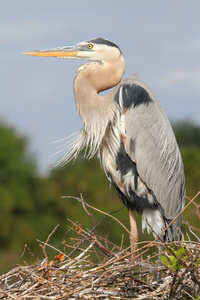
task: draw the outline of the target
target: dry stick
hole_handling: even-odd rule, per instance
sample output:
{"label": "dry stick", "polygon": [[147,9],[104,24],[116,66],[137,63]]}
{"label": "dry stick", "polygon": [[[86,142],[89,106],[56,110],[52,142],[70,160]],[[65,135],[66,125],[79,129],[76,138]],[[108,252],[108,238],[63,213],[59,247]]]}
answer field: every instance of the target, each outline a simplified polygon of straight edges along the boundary
{"label": "dry stick", "polygon": [[65,257],[66,255],[66,254],[60,250],[51,245],[46,242],[48,241],[44,242],[38,239],[36,239],[36,241],[41,243],[45,246],[40,245],[40,247],[44,247],[49,246],[47,247],[51,248],[57,252],[59,252],[59,253],[64,255]]}
{"label": "dry stick", "polygon": [[48,265],[48,257],[46,253],[46,250],[45,249],[48,242],[53,233],[54,233],[59,226],[59,223],[52,231],[48,236],[46,242],[45,241],[44,245],[39,244],[42,249],[44,255],[47,261],[47,267]]}
{"label": "dry stick", "polygon": [[[98,236],[98,238],[105,242],[107,248],[108,248],[108,244],[112,246],[113,247],[112,249],[116,249],[120,251],[120,250],[123,251],[123,249],[119,246],[115,245],[115,244],[108,240],[106,239],[108,238],[104,238],[100,236]],[[68,247],[73,249],[76,248],[76,250],[82,251],[84,249],[79,248],[78,250],[77,247],[77,246],[70,245],[68,244],[64,244]],[[81,240],[79,239],[81,238],[71,238],[71,240],[79,242],[83,240]],[[72,220],[68,219],[67,220],[73,224],[75,224]],[[89,239],[90,237],[90,231],[89,233],[87,232],[88,237],[86,238]],[[110,252],[112,253],[113,250]],[[83,228],[82,231],[84,231]],[[91,238],[92,240],[92,237]]]}
{"label": "dry stick", "polygon": [[[167,244],[166,242],[165,244],[167,247],[167,248],[176,259],[177,260],[185,267],[185,270],[180,276],[177,271],[174,271],[174,274],[169,295],[169,298],[170,300],[173,299],[174,295],[184,276],[188,272],[190,273],[192,278],[194,282],[200,286],[200,281],[199,281],[197,276],[194,273],[193,267],[194,259],[188,264],[185,263],[185,261],[178,257]],[[175,285],[175,281],[177,277],[179,277],[178,281]]]}
{"label": "dry stick", "polygon": [[[142,255],[149,251],[149,249],[150,249],[156,245],[153,244],[157,243],[156,244],[160,245],[160,243],[155,241],[153,242],[150,241],[146,246],[146,244],[142,247],[140,249],[136,249],[134,252],[134,254],[140,251],[145,248],[148,248],[142,252]],[[98,211],[99,212],[114,219],[115,220],[130,234],[131,234],[129,230],[116,218],[111,215],[104,212],[91,206],[86,203],[86,205],[87,205],[91,208]],[[132,253],[129,253],[120,258],[118,259],[124,259],[132,255],[130,254]],[[135,257],[136,259],[140,257],[141,255],[141,253],[140,253],[136,256]],[[142,243],[144,243],[143,241]]]}
{"label": "dry stick", "polygon": [[[180,284],[181,282],[182,284],[183,279],[188,272],[192,274],[191,269],[189,271],[189,267],[193,265],[194,260],[192,261],[191,261],[189,265],[183,264],[187,267],[185,267],[185,270],[180,276],[177,272],[177,270],[174,274],[173,279],[171,284],[171,288],[169,294],[169,299],[172,300],[174,299],[175,292],[176,292]],[[176,277],[180,277],[178,279],[178,281],[175,285],[175,281]],[[181,261],[182,264],[184,262],[180,259],[178,260]],[[197,283],[199,286],[198,282],[194,282]],[[175,257],[177,256],[175,255],[174,255]],[[182,286],[183,288],[183,285]]]}
{"label": "dry stick", "polygon": [[190,200],[190,201],[178,214],[168,225],[158,236],[154,241],[155,243],[159,238],[160,240],[160,238],[164,233],[173,223],[183,212],[198,196],[199,194],[200,196],[200,190],[194,197],[193,199],[189,199],[188,197],[186,198]]}
{"label": "dry stick", "polygon": [[[124,255],[120,257],[115,258],[117,257],[112,258],[112,259],[104,264],[105,265],[98,266],[90,270],[87,271],[90,273],[97,272],[101,270],[102,269],[104,269],[110,265],[126,258],[130,257],[131,253],[129,253]],[[136,259],[143,255],[144,254],[148,251],[149,251],[150,247],[151,244],[152,246],[152,243],[148,243],[150,244],[144,246],[139,250],[145,249],[143,248],[148,248],[142,252],[135,257]],[[80,273],[74,276],[76,277],[74,278],[82,276],[85,273],[83,272],[81,273]],[[131,267],[131,265],[128,266]]]}
{"label": "dry stick", "polygon": [[[183,221],[182,223],[186,225],[190,228],[200,233],[200,229],[197,228],[189,224],[188,221]],[[195,235],[193,232],[192,233]]]}
{"label": "dry stick", "polygon": [[[161,245],[159,245],[158,245],[158,252],[157,257],[158,255],[157,268],[157,281],[160,281],[161,279],[161,274],[160,270],[161,272],[160,266],[161,268],[160,257],[162,250],[160,249],[162,249],[162,245],[164,243],[166,247],[166,243],[163,239],[159,238],[159,239],[162,243]],[[154,233],[158,238],[158,235],[154,230],[147,220],[146,218],[146,222],[150,229],[151,229],[152,233]],[[160,246],[161,246],[160,248],[159,246]]]}
{"label": "dry stick", "polygon": [[[60,296],[61,298],[59,298],[59,299],[64,299],[63,295],[62,296]],[[85,290],[83,290],[84,295],[86,295],[86,293]],[[159,293],[154,293],[154,297],[155,295],[159,295]],[[67,295],[67,292],[65,292],[65,295]],[[41,296],[41,300],[43,297]],[[94,299],[96,299],[94,295]],[[20,299],[22,298],[20,297]],[[53,298],[51,298],[52,300]],[[54,298],[55,300],[56,298]],[[88,279],[89,280],[89,279]],[[77,292],[77,291],[76,292]],[[153,296],[153,295],[152,295]],[[30,296],[29,296],[30,297]],[[63,297],[63,298],[62,297]],[[46,299],[46,298],[45,298]],[[50,299],[50,298],[49,299]],[[57,298],[58,299],[58,298]],[[122,298],[121,299],[122,299]]]}
{"label": "dry stick", "polygon": [[[118,219],[111,215],[111,213],[106,213],[102,211],[101,210],[94,207],[85,202],[82,198],[82,193],[81,196],[81,200],[80,198],[67,196],[61,197],[64,198],[71,198],[79,201],[80,202],[84,201],[85,205],[86,205],[92,209],[101,213],[105,215],[110,217],[120,224],[128,233],[131,238],[134,238],[132,234],[133,233],[129,231]],[[131,253],[132,258],[136,259],[135,254],[136,253],[138,252],[138,249],[134,249]]]}
{"label": "dry stick", "polygon": [[80,194],[80,197],[81,203],[84,209],[88,216],[90,216],[92,218],[95,230],[94,228],[93,232],[97,240],[96,231],[96,227],[97,223],[96,225],[96,220],[94,216],[95,215],[92,215],[86,208],[86,204],[85,206],[86,203],[83,199],[82,194]]}
{"label": "dry stick", "polygon": [[[169,293],[169,300],[173,300],[173,298],[175,294],[176,290],[175,281],[177,276],[177,272],[175,272],[171,283],[171,287]],[[179,280],[178,282],[180,282]],[[180,278],[179,279],[180,281]]]}
{"label": "dry stick", "polygon": [[[179,260],[185,268],[185,271],[182,275],[182,277],[184,273],[186,274],[188,272],[190,273],[193,280],[197,285],[198,283],[199,288],[200,286],[200,282],[198,278],[194,273],[193,262],[194,264],[194,259],[191,261],[190,262],[188,265],[180,258],[180,260],[174,253],[173,255],[177,258],[175,259],[179,259]],[[179,279],[180,278],[179,280],[181,279],[179,275]]]}
{"label": "dry stick", "polygon": [[28,273],[18,285],[19,287],[23,285],[22,284],[26,281],[26,279],[32,275],[38,268],[38,266],[35,267],[35,268]]}
{"label": "dry stick", "polygon": [[116,245],[112,242],[108,240],[108,236],[107,235],[104,239],[104,237],[98,236],[98,238],[105,242],[105,243],[108,248],[108,244],[112,246],[114,250],[114,248],[115,248],[119,250],[122,250],[121,246]]}
{"label": "dry stick", "polygon": [[[193,199],[191,199],[187,197],[187,199],[191,200],[190,201],[184,208],[176,217],[174,220],[171,221],[169,225],[166,229],[171,225],[173,221],[177,219],[177,218],[191,203],[197,198],[200,193],[200,190],[195,196]],[[178,258],[174,252],[172,252],[170,248],[168,248],[172,253],[175,257],[175,258],[181,262],[186,269],[185,273],[187,270],[188,272],[189,266],[192,264],[188,265],[180,258]],[[194,273],[192,269],[191,268],[190,272],[194,282],[198,284],[200,287],[200,282]]]}
{"label": "dry stick", "polygon": [[[122,224],[124,223],[121,223],[118,219],[111,215],[114,212],[108,213],[104,212],[99,209],[96,208],[90,205],[86,202],[85,201],[86,207],[87,205],[90,209],[91,208],[96,211],[101,213],[102,214],[103,214],[113,219],[122,226],[125,230],[126,232],[127,230],[128,234],[131,234],[129,230],[125,227],[126,226]],[[80,203],[81,201],[81,199],[77,197],[65,196],[61,197],[64,198],[71,198],[79,201]]]}
{"label": "dry stick", "polygon": [[[135,253],[127,254],[123,257],[126,258],[140,251],[145,248],[148,248],[141,253],[139,253],[136,257],[135,255],[135,260],[147,252],[153,247],[157,240],[157,239],[153,241],[155,242],[151,242],[148,244],[139,249],[137,249],[133,252]],[[113,219],[122,226],[129,235],[132,235],[130,231],[116,218],[109,213],[104,212],[99,209],[96,208],[90,205],[86,202],[85,203],[86,205],[92,209],[101,213],[105,215],[105,217],[111,217]],[[77,197],[65,196],[61,197],[64,198],[71,198],[79,201],[80,203],[81,201],[81,199]],[[96,225],[98,226],[104,219],[99,223]],[[93,231],[92,229],[91,233]],[[80,246],[79,244],[78,247]],[[80,243],[81,245],[81,242]]]}
{"label": "dry stick", "polygon": [[[73,247],[73,250],[67,255],[66,256],[63,260],[64,262],[67,258],[68,260],[72,254],[80,248],[80,247],[84,242],[85,241],[89,238],[85,236],[84,237],[81,241],[80,241],[76,247]],[[74,222],[69,219],[66,219],[69,221],[73,224],[76,224]]]}
{"label": "dry stick", "polygon": [[[181,214],[198,196],[200,194],[200,190],[195,196],[179,213],[168,225],[160,234],[154,241],[142,247],[140,250],[143,248],[148,248],[141,253],[139,254],[134,258],[136,259],[140,256],[141,256],[147,252],[155,243],[171,225]],[[113,216],[101,211],[102,210],[97,209],[86,203],[87,206],[93,209],[106,215],[107,215],[115,220],[130,234],[130,233],[126,227],[117,219],[114,217]],[[127,254],[123,257],[125,258],[131,255],[129,254]],[[120,260],[122,258],[116,258],[116,261]],[[105,263],[104,267],[110,264],[110,263],[106,264]],[[101,269],[102,267],[103,266],[98,266],[100,267],[96,269]],[[138,252],[138,251],[139,250],[135,251]],[[77,197],[76,199],[78,200]]]}
{"label": "dry stick", "polygon": [[67,230],[67,232],[65,232],[65,234],[58,248],[59,250],[64,243],[64,252],[66,250],[65,247],[65,246],[64,242],[67,235],[73,228],[74,224],[72,227]]}
{"label": "dry stick", "polygon": [[[93,228],[89,233],[82,229],[82,232],[84,232],[85,235],[82,234],[82,233],[78,233],[80,234],[84,237],[84,239],[80,241],[80,243],[74,248],[69,255],[70,256],[74,251],[78,250],[81,244],[85,241],[91,239],[100,250],[107,256],[113,255],[113,254],[109,249],[104,247],[99,241],[97,238],[97,237],[94,233],[94,237],[90,234],[92,234],[97,226],[96,224],[96,227]],[[72,221],[68,219],[71,223],[75,225],[76,224]]]}
{"label": "dry stick", "polygon": [[5,297],[1,297],[1,299],[9,297],[16,300],[18,299],[16,297],[11,295],[11,294],[4,291],[0,288],[0,292],[5,295],[3,296]]}
{"label": "dry stick", "polygon": [[[65,296],[67,294],[66,292]],[[64,298],[59,298],[62,299]],[[85,294],[85,291],[84,292]],[[157,293],[156,292],[156,294],[157,294]],[[155,295],[155,294],[154,293],[154,295]],[[62,297],[63,297],[63,296],[62,295]],[[55,299],[55,298],[54,297],[54,299]]]}
{"label": "dry stick", "polygon": [[[186,225],[187,225],[189,230],[194,237],[199,241],[200,241],[200,238],[191,230],[193,229],[199,232],[200,232],[200,230],[199,230],[193,226],[189,224],[187,220],[184,222],[182,222]],[[187,234],[188,236],[188,233]]]}
{"label": "dry stick", "polygon": [[[64,295],[57,297],[53,298],[56,299],[62,299],[67,295],[69,295],[69,293],[65,293]],[[83,288],[82,286],[80,290],[82,290],[83,291],[86,287],[87,286],[86,284]],[[79,289],[75,291],[71,291],[74,293],[77,293]],[[150,246],[151,245],[152,247],[152,242],[147,245]],[[146,244],[143,248],[143,249],[147,247]],[[91,286],[89,283],[88,287]],[[121,259],[123,258],[118,258],[120,259],[118,261]],[[130,254],[127,255],[130,256]],[[116,260],[117,259],[114,260],[115,262]],[[112,262],[113,263],[113,259]]]}
{"label": "dry stick", "polygon": [[200,204],[197,204],[196,202],[192,203],[195,205],[196,209],[196,213],[199,219],[200,219],[200,214],[199,210],[200,208]]}
{"label": "dry stick", "polygon": [[[118,262],[119,261],[124,260],[129,257],[131,256],[131,252],[120,257],[115,258],[117,257],[111,259],[111,260],[100,266],[98,266],[90,270],[87,271],[93,273],[100,271],[102,269],[104,269],[110,265],[111,265]],[[151,242],[150,242],[146,245],[145,245],[138,250],[136,251],[138,252],[144,249],[145,249],[144,251],[138,254],[135,258],[137,259],[143,255],[147,252],[148,252],[150,248],[154,247],[154,244]],[[83,275],[85,273],[83,272],[76,275],[75,276],[75,277],[79,277]],[[129,268],[132,268],[132,265],[129,265]],[[139,262],[134,265],[138,265],[140,264]],[[124,252],[123,250],[122,252]]]}
{"label": "dry stick", "polygon": [[64,269],[64,268],[69,266],[73,263],[75,262],[73,261],[78,261],[79,260],[93,247],[94,243],[91,243],[85,250],[72,261],[68,262],[68,263],[60,267],[61,270]]}
{"label": "dry stick", "polygon": [[21,259],[25,253],[26,250],[28,250],[28,251],[31,255],[32,256],[36,258],[38,260],[40,259],[37,257],[38,256],[34,254],[28,246],[29,245],[25,244],[24,247],[23,251],[20,257]]}
{"label": "dry stick", "polygon": [[[111,217],[112,218],[116,221],[130,234],[130,233],[126,227],[117,219],[110,214],[114,212],[109,213],[109,214],[95,208],[91,206],[87,203],[85,202],[86,205],[94,210],[95,210],[105,215],[105,216],[90,232],[90,234],[104,221],[107,216]],[[87,240],[87,238],[84,238],[77,246],[77,247],[73,249],[69,255],[67,256],[66,257],[64,260],[68,258],[70,256],[80,247],[83,242]],[[81,199],[77,197],[69,196],[63,196],[62,198],[68,199],[69,198],[74,199],[80,202],[81,202]],[[120,210],[114,211],[116,212],[120,211],[122,208],[118,209]]]}
{"label": "dry stick", "polygon": [[96,233],[96,229],[97,223],[96,225],[96,220],[92,214],[86,209],[86,204],[85,206],[86,202],[83,200],[82,195],[81,193],[81,202],[84,209],[88,215],[89,216],[92,218],[94,226],[93,234],[94,236],[95,243],[102,251],[102,249],[107,252],[111,255],[113,254],[108,248],[107,246],[107,248],[102,245],[98,239]]}
{"label": "dry stick", "polygon": [[80,288],[76,290],[74,290],[71,292],[66,293],[61,296],[56,297],[54,298],[55,300],[62,299],[66,299],[70,296],[71,296],[76,293],[80,292],[85,289],[91,287],[91,283],[90,283],[86,285],[81,287],[82,288]]}
{"label": "dry stick", "polygon": [[[200,194],[200,190],[193,198],[179,213],[168,225],[156,238],[152,243],[154,244],[164,233],[171,225],[182,213],[198,196]],[[99,212],[105,215],[110,217],[120,224],[125,230],[126,231],[127,231],[130,236],[131,234],[131,232],[116,218],[110,214],[104,212],[99,209],[96,208],[92,206],[85,202],[86,205],[94,210]],[[71,198],[79,201],[80,203],[81,201],[81,199],[77,197],[64,196],[61,198]],[[151,249],[152,247],[151,242],[149,245]],[[146,253],[148,251],[147,249]],[[138,251],[137,249],[136,252]]]}

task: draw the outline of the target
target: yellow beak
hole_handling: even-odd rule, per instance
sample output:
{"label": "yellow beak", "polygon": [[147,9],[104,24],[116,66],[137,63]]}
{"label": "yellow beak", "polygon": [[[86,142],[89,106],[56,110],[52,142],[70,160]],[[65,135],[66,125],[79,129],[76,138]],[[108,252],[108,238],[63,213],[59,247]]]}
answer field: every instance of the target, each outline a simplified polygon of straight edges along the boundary
{"label": "yellow beak", "polygon": [[76,58],[76,56],[79,51],[76,47],[77,46],[69,47],[56,48],[50,49],[38,50],[28,51],[23,53],[23,54],[28,55],[35,56],[52,57],[70,58]]}

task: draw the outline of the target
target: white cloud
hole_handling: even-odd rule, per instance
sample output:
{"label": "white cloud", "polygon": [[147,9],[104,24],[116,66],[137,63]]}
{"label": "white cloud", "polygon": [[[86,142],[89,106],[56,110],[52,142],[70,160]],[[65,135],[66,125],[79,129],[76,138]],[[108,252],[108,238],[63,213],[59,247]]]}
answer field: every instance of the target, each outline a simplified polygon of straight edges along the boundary
{"label": "white cloud", "polygon": [[160,85],[164,86],[168,86],[173,85],[178,83],[182,83],[187,82],[191,84],[200,86],[200,69],[184,69],[178,68],[180,69],[173,69],[168,72],[164,77],[161,77],[159,81]]}
{"label": "white cloud", "polygon": [[58,35],[63,35],[70,31],[70,28],[67,28],[67,25],[64,29],[61,23],[58,25],[56,21],[48,20],[37,20],[37,22],[33,19],[34,20],[23,20],[5,21],[1,23],[0,38],[0,43],[7,46],[10,45],[14,46],[19,45],[26,44],[30,43],[34,41],[35,43],[41,40],[45,41]]}

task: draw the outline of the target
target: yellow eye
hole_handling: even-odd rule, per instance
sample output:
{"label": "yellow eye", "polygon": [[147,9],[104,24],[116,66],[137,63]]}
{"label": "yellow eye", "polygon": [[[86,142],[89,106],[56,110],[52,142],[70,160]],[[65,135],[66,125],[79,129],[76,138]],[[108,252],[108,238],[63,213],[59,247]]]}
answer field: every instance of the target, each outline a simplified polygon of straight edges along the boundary
{"label": "yellow eye", "polygon": [[88,46],[88,49],[92,49],[93,47],[93,45],[92,44],[88,44],[87,48]]}

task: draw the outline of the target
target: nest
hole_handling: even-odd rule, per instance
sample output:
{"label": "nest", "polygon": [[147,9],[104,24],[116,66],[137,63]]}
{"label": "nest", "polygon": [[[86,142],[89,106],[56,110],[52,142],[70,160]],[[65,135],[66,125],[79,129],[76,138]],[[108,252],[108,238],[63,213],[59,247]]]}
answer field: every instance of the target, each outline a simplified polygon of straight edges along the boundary
{"label": "nest", "polygon": [[[92,217],[94,222],[94,228],[91,230],[84,230],[81,225],[70,220],[72,225],[66,235],[65,240],[69,231],[78,234],[78,238],[73,246],[69,246],[72,251],[68,254],[55,248],[49,244],[50,237],[55,233],[56,227],[48,237],[46,242],[40,242],[44,255],[44,259],[36,262],[34,265],[21,265],[1,276],[0,299],[73,299],[182,299],[197,299],[200,292],[200,239],[195,235],[198,242],[190,241],[183,241],[176,244],[163,243],[158,236],[153,242],[148,242],[140,243],[138,249],[132,255],[129,248],[124,249],[122,246],[116,246],[106,238],[101,237],[96,234],[96,229],[99,224],[95,224],[94,216],[89,213],[87,209],[89,205],[83,201],[82,196],[79,200],[90,217]],[[53,248],[57,251],[57,255],[51,260],[47,255],[46,250],[47,246]],[[156,249],[160,245],[162,248],[159,261]],[[156,282],[156,276],[161,273],[161,282]],[[32,254],[30,249],[27,246],[24,248]],[[116,219],[117,222],[123,225]]]}

